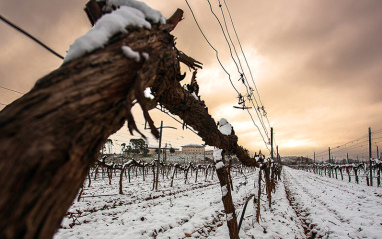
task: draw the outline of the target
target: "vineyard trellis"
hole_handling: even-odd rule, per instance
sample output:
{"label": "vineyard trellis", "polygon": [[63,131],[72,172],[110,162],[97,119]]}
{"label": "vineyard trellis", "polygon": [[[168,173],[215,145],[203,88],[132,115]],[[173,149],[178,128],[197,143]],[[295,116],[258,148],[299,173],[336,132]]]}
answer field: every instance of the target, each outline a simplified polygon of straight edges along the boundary
{"label": "vineyard trellis", "polygon": [[[109,164],[105,161],[113,161],[112,157],[104,155],[100,160],[97,160],[94,166],[89,172],[87,177],[88,183],[88,187],[90,187],[92,178],[95,180],[100,172],[103,178],[106,173],[110,185],[113,175],[119,178],[119,194],[123,194],[123,177],[127,178],[129,183],[134,174],[136,178],[141,176],[143,181],[151,174],[153,181],[153,185],[152,190],[155,190],[155,186],[158,181],[159,175],[155,174],[158,167],[163,180],[168,180],[171,188],[174,184],[174,179],[179,173],[183,173],[184,177],[184,184],[187,184],[189,178],[188,174],[195,174],[195,183],[197,182],[199,171],[204,177],[205,182],[209,176],[213,179],[215,173],[217,173],[222,189],[222,197],[227,197],[229,203],[225,205],[225,211],[227,215],[227,221],[232,223],[231,227],[238,232],[240,228],[240,222],[237,224],[235,211],[233,207],[232,198],[228,192],[234,191],[232,180],[231,172],[240,173],[244,175],[243,171],[254,173],[251,169],[256,169],[256,167],[247,167],[240,164],[232,164],[233,161],[231,157],[227,166],[222,168],[223,162],[223,158],[213,164],[196,164],[191,162],[186,164],[174,163],[166,163],[160,162],[156,159],[148,163],[141,161],[137,161],[132,158],[122,160],[127,162],[122,164],[110,162]],[[260,198],[262,193],[266,193],[270,208],[272,198],[271,194],[275,189],[276,181],[280,179],[281,171],[281,165],[275,162],[261,154],[255,156],[256,161],[260,163],[259,172],[257,195],[253,194],[248,196],[247,203],[251,197],[258,196],[253,200],[256,207],[256,221],[260,223]],[[81,199],[84,187],[83,185],[78,195],[77,202]],[[262,192],[262,181],[264,181],[265,192]],[[245,211],[244,209],[240,221],[242,221],[244,216]],[[119,175],[115,172],[119,171]],[[67,214],[66,216],[72,216]]]}
{"label": "vineyard trellis", "polygon": [[[382,160],[374,158],[370,160],[371,164],[368,162],[346,164],[324,163],[301,164],[297,165],[291,165],[291,167],[298,169],[303,170],[324,176],[329,176],[327,177],[339,179],[338,173],[343,181],[345,172],[350,183],[353,177],[355,182],[358,184],[360,183],[360,176],[364,177],[366,182],[367,186],[370,186],[370,170],[372,171],[375,178],[377,182],[377,187],[381,187],[381,180]],[[360,175],[361,170],[363,173],[363,175]]]}
{"label": "vineyard trellis", "polygon": [[[129,132],[138,131],[131,109],[134,104],[139,104],[153,135],[158,138],[159,134],[148,111],[159,103],[171,113],[180,117],[186,125],[190,125],[207,144],[223,150],[214,159],[221,158],[216,171],[222,188],[227,189],[227,193],[223,193],[222,197],[231,238],[238,238],[238,229],[230,192],[229,166],[224,161],[224,155],[235,154],[244,166],[259,168],[259,194],[261,194],[261,181],[264,174],[266,192],[271,206],[271,195],[276,179],[280,177],[280,166],[272,159],[267,159],[261,154],[250,157],[247,150],[237,144],[238,138],[234,133],[222,134],[208,111],[204,102],[196,98],[181,86],[179,82],[185,78],[180,73],[180,61],[192,69],[201,68],[201,63],[187,56],[175,47],[175,39],[170,33],[183,17],[183,12],[179,9],[163,25],[151,20],[151,29],[128,27],[128,32],[114,34],[103,48],[97,49],[88,54],[66,62],[56,70],[37,81],[32,90],[0,111],[0,153],[5,160],[0,160],[0,238],[50,238],[54,235],[73,200],[82,186],[86,177],[90,178],[90,169],[96,161],[103,144],[111,134],[121,128],[127,119]],[[112,177],[114,170],[119,168],[121,185],[124,173],[134,165],[135,169],[147,167],[141,162],[130,161],[124,166],[109,165],[102,161],[96,163],[107,170],[108,177]],[[105,12],[102,9],[103,2],[92,0],[87,4],[86,12],[94,24]],[[148,54],[149,58],[142,57],[142,61],[127,58],[122,49],[125,45],[136,51]],[[151,101],[145,98],[143,92],[149,86],[155,98]],[[185,170],[185,178],[191,166],[172,165],[175,173],[177,169]]]}

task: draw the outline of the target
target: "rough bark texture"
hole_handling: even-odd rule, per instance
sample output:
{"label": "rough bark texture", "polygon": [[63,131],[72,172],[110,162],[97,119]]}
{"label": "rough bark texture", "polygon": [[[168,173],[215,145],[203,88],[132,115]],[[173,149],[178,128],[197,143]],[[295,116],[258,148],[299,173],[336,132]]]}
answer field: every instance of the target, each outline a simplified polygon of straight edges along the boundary
{"label": "rough bark texture", "polygon": [[[160,26],[153,25],[152,29],[129,29],[129,35],[119,34],[113,37],[105,47],[66,64],[39,80],[33,89],[22,97],[3,109],[0,113],[0,184],[0,238],[51,238],[58,228],[62,219],[82,184],[90,168],[97,158],[101,148],[107,138],[121,128],[127,119],[130,131],[137,130],[134,120],[130,110],[135,102],[139,103],[154,135],[159,135],[147,111],[159,102],[172,113],[181,117],[186,124],[193,127],[206,144],[223,149],[228,153],[236,154],[242,163],[248,166],[258,166],[254,159],[250,158],[246,150],[237,144],[237,135],[225,136],[221,134],[203,102],[192,97],[189,92],[183,89],[178,81],[185,77],[180,75],[179,61],[187,59],[187,64],[199,69],[202,64],[184,57],[176,50],[173,36],[169,34],[181,18],[179,12],[173,16],[178,20],[170,19],[171,24]],[[149,59],[138,62],[128,59],[122,54],[121,46],[129,45],[134,51],[149,53]],[[150,86],[156,99],[150,102],[143,96],[143,90]]]}
{"label": "rough bark texture", "polygon": [[215,121],[208,112],[208,109],[203,101],[196,100],[187,90],[180,86],[179,82],[173,80],[169,80],[164,82],[155,81],[152,87],[152,91],[158,98],[158,102],[164,106],[171,113],[177,115],[183,120],[185,124],[190,126],[194,129],[207,145],[214,146],[221,149],[224,149],[227,154],[235,154],[244,165],[249,166],[254,166],[259,167],[259,164],[254,159],[250,157],[247,151],[242,147],[237,144],[238,139],[236,135],[226,136],[220,133]]}
{"label": "rough bark texture", "polygon": [[226,216],[227,222],[227,226],[229,230],[229,234],[231,239],[239,239],[239,232],[236,215],[231,192],[231,187],[230,183],[231,183],[229,176],[229,166],[227,167],[224,162],[224,155],[222,151],[219,153],[214,151],[214,158],[216,171],[219,181],[221,188],[222,196],[222,200]]}
{"label": "rough bark texture", "polygon": [[[165,26],[153,26],[152,30],[142,29],[137,30],[129,29],[130,35],[120,34],[112,38],[106,47],[68,63],[39,80],[33,89],[22,97],[3,109],[0,113],[0,183],[0,238],[51,238],[59,226],[62,219],[82,184],[90,167],[96,159],[103,144],[110,135],[122,127],[125,121],[129,119],[129,126],[134,126],[130,110],[133,100],[138,99],[145,109],[143,90],[155,81],[161,82],[171,79],[176,80],[179,71],[176,52],[174,48],[173,37],[165,30]],[[147,61],[138,63],[124,56],[120,48],[128,44],[133,50],[147,53],[151,56]]]}
{"label": "rough bark texture", "polygon": [[239,239],[239,232],[235,210],[231,193],[230,180],[229,181],[228,168],[225,166],[215,170],[217,174],[220,184],[220,186],[225,188],[226,192],[222,196],[222,200],[227,219],[227,224],[229,231],[230,239]]}

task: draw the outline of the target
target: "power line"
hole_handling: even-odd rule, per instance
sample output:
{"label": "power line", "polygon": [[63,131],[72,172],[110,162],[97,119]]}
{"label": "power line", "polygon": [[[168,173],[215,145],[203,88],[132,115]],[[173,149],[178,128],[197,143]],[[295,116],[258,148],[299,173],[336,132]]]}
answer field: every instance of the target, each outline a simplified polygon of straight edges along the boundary
{"label": "power line", "polygon": [[[232,50],[231,46],[227,38],[226,34],[222,25],[219,19],[215,13],[212,8],[212,6],[209,0],[207,0],[210,7],[210,9],[212,13],[218,22],[223,33],[225,39],[228,45],[231,57],[235,64],[239,74],[242,76],[240,77],[245,77],[244,70],[242,74],[237,63],[234,57],[233,58]],[[262,126],[267,137],[269,139],[268,133],[262,120],[257,111],[256,112],[256,113]],[[266,142],[265,141],[261,131],[254,121],[251,114],[250,115],[250,116],[253,122],[259,131],[260,135],[261,135],[266,146],[269,149]],[[224,13],[222,12],[226,28],[227,28],[227,33],[232,43],[233,47],[234,47],[234,45],[228,31],[227,25],[224,17]],[[229,72],[225,72],[229,75],[230,81],[232,85],[240,97],[241,95],[238,91],[233,84],[231,80]],[[246,88],[247,94],[250,95],[249,90],[247,86],[243,80],[244,85]],[[240,60],[236,52],[236,49],[234,48],[236,54],[240,63]],[[190,6],[186,0],[187,3],[191,11],[193,11],[192,10]],[[255,107],[256,108],[253,103],[253,101],[251,101],[254,108]],[[197,22],[195,17],[193,13],[193,15],[196,22]],[[199,24],[197,23],[198,26],[201,31]],[[205,38],[206,38],[204,34],[202,33]],[[254,96],[255,100],[257,99]],[[210,46],[212,46],[209,42]],[[248,110],[247,108],[247,112],[249,112]]]}
{"label": "power line", "polygon": [[[220,0],[219,1],[219,5],[222,15],[227,34],[230,41],[234,50],[238,63],[236,61],[232,53],[231,45],[230,44],[225,34],[224,30],[220,21],[214,12],[212,8],[211,4],[209,0],[207,0],[209,3],[211,11],[217,20],[220,26],[226,41],[228,45],[231,57],[234,62],[236,66],[237,70],[241,77],[239,80],[243,80],[243,84],[246,88],[247,96],[253,96],[254,101],[255,99],[256,107],[253,102],[252,97],[247,97],[248,99],[252,104],[259,120],[266,135],[269,142],[269,137],[268,132],[264,123],[262,119],[262,115],[258,113],[257,109],[261,108],[257,102],[256,98],[253,93],[253,92],[252,88],[248,89],[249,83],[246,76],[239,57],[234,44],[230,35],[226,21],[225,15],[221,5]],[[260,131],[259,127],[256,126],[258,129]],[[239,68],[240,65],[240,70]]]}
{"label": "power line", "polygon": [[[247,110],[254,124],[258,129],[260,131],[259,127],[258,127],[254,121],[252,116],[248,109]],[[266,143],[263,136],[260,132],[260,134],[264,142],[266,147],[269,151],[270,153],[270,150],[267,144],[267,141]]]}
{"label": "power line", "polygon": [[[156,109],[162,112],[163,113],[164,113],[180,124],[183,125],[183,123],[171,115],[167,112],[164,111],[157,107],[154,109]],[[192,132],[196,135],[199,136],[197,132],[190,128],[186,126],[186,129],[190,130]]]}
{"label": "power line", "polygon": [[1,86],[0,87],[0,88],[10,91],[24,95],[26,93],[24,93],[11,89]]}
{"label": "power line", "polygon": [[[231,22],[233,28],[238,42],[243,56],[247,66],[250,73],[251,78],[256,91],[259,99],[260,105],[263,106],[263,104],[261,100],[261,98],[254,80],[254,78],[250,67],[244,52],[239,38],[237,33],[236,28],[231,15],[229,9],[225,0],[224,0],[224,4],[226,8],[230,18]],[[269,127],[271,127],[267,115],[265,115],[266,120],[267,119]],[[220,0],[219,0],[219,4],[220,2]]]}
{"label": "power line", "polygon": [[373,131],[370,133],[374,134],[378,134],[382,133],[382,129],[378,129],[380,130]]}
{"label": "power line", "polygon": [[213,46],[207,38],[201,28],[196,18],[192,9],[187,0],[185,0],[193,16],[194,20],[196,23],[201,33],[207,42],[214,51],[215,51],[216,57],[220,65],[226,74],[228,75],[229,79],[230,82],[232,86],[239,95],[239,92],[234,85],[231,79],[231,77],[230,75],[221,62],[219,57],[218,55],[218,51]]}
{"label": "power line", "polygon": [[49,47],[27,32],[10,21],[5,18],[1,15],[0,14],[0,19],[12,27],[28,37],[50,52],[56,56],[61,59],[63,59],[65,58],[58,53]]}
{"label": "power line", "polygon": [[355,148],[364,147],[362,146],[367,146],[367,144],[368,140],[364,141],[362,141],[349,146],[338,150],[337,149],[333,149],[332,151],[333,153],[337,153],[345,151],[354,149]]}

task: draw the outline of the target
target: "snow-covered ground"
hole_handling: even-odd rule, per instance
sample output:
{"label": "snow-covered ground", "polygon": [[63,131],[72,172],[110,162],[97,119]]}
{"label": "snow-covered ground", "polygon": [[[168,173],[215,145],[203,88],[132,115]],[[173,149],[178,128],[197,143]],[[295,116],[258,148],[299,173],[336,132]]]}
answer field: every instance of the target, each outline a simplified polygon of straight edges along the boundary
{"label": "snow-covered ground", "polygon": [[311,233],[317,237],[334,238],[382,238],[382,188],[369,187],[363,184],[357,184],[330,178],[320,176],[302,171],[295,170],[288,168],[284,168],[283,177],[286,182],[286,186],[293,198],[293,204],[300,214],[300,218],[310,225]]}
{"label": "snow-covered ground", "polygon": [[[152,191],[152,176],[148,176],[144,182],[141,176],[131,178],[131,183],[124,179],[124,194],[119,196],[119,177],[114,177],[110,186],[107,178],[93,181],[91,187],[85,187],[83,197],[79,202],[75,201],[69,210],[72,214],[67,216],[62,223],[62,227],[53,238],[176,238],[229,238],[221,197],[222,193],[216,175],[212,179],[210,174],[205,182],[204,175],[198,174],[198,182],[195,182],[195,172],[189,179],[187,184],[184,183],[183,173],[179,173],[172,189],[170,185],[170,179],[161,179],[159,191]],[[266,196],[262,194],[260,225],[255,220],[256,210],[252,200],[248,205],[240,231],[240,238],[306,238],[310,236],[329,238],[381,238],[382,232],[382,189],[369,187],[346,182],[284,167],[282,175],[282,180],[277,183],[276,191],[272,196],[272,207],[268,207]],[[258,169],[244,175],[233,173],[233,180],[234,188],[233,197],[236,208],[236,212],[239,218],[245,201],[250,194],[257,194],[258,188],[254,188],[254,181],[257,186]]]}

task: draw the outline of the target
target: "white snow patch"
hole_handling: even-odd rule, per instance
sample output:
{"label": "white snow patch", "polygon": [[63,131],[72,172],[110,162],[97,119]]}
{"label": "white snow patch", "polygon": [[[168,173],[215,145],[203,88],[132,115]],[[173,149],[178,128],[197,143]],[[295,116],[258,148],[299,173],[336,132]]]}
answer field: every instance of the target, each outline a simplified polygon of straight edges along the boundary
{"label": "white snow patch", "polygon": [[224,167],[224,163],[221,161],[217,163],[215,167],[217,168],[215,169],[219,169],[223,167]]}
{"label": "white snow patch", "polygon": [[199,99],[195,93],[195,92],[191,93],[191,94],[196,100],[200,100]]}
{"label": "white snow patch", "polygon": [[219,161],[221,161],[222,158],[222,154],[221,156],[223,150],[221,149],[214,149],[213,154],[214,159],[215,163]]}
{"label": "white snow patch", "polygon": [[227,185],[225,185],[221,187],[222,195],[222,197],[226,196],[228,192],[228,188]]}
{"label": "white snow patch", "polygon": [[130,47],[126,46],[122,46],[122,48],[121,48],[124,54],[127,58],[135,60],[137,62],[141,61],[140,60],[140,56],[139,52],[137,52],[131,49]]}
{"label": "white snow patch", "polygon": [[151,89],[148,87],[147,87],[144,92],[144,96],[149,99],[154,99],[154,97],[151,92]]}
{"label": "white snow patch", "polygon": [[228,122],[225,118],[221,118],[219,121],[219,125],[222,126],[228,124]]}
{"label": "white snow patch", "polygon": [[225,135],[231,135],[232,129],[232,127],[229,123],[228,125],[221,126],[219,129],[220,132]]}
{"label": "white snow patch", "polygon": [[111,5],[120,6],[120,8],[108,14],[103,15],[87,33],[76,40],[70,47],[64,60],[64,64],[96,49],[101,48],[107,43],[110,37],[119,32],[127,33],[126,27],[130,26],[135,27],[151,29],[151,24],[146,19],[153,21],[155,23],[165,24],[166,20],[160,12],[151,8],[142,2],[131,0],[108,0],[106,7],[111,9]]}
{"label": "white snow patch", "polygon": [[233,220],[233,213],[229,213],[228,215],[227,213],[227,221],[229,221]]}
{"label": "white snow patch", "polygon": [[146,19],[150,20],[154,23],[166,24],[166,19],[161,13],[161,12],[151,8],[145,3],[140,1],[132,0],[107,0],[106,3],[105,10],[107,11],[111,11],[113,5],[117,7],[122,6],[126,6],[134,8],[140,11],[145,15]]}
{"label": "white snow patch", "polygon": [[231,135],[232,131],[232,127],[225,118],[221,118],[223,119],[220,119],[219,124],[219,130],[222,134],[227,135]]}
{"label": "white snow patch", "polygon": [[149,54],[145,52],[143,52],[142,55],[145,60],[148,60],[149,58]]}

